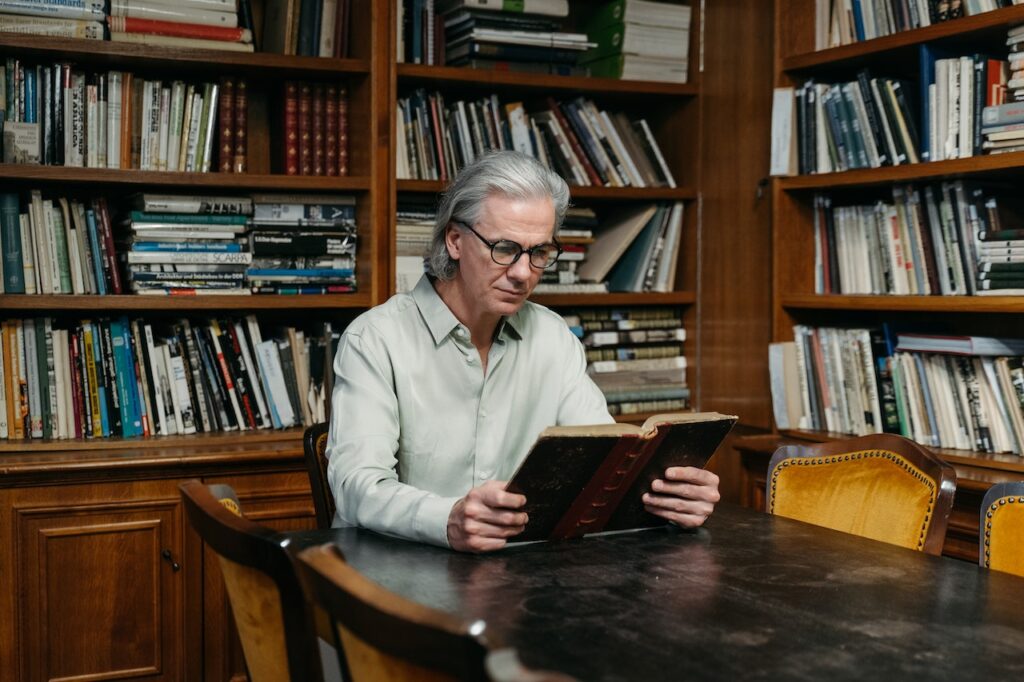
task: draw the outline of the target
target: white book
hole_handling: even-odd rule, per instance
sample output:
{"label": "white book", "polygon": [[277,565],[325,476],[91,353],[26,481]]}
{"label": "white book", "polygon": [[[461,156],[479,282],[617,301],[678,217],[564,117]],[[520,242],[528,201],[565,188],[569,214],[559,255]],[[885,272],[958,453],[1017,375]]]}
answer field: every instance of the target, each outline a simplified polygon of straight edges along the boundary
{"label": "white book", "polygon": [[98,90],[96,85],[86,85],[86,101],[85,116],[86,127],[85,142],[85,166],[89,168],[95,168],[99,166],[98,142],[99,131],[98,98]]}
{"label": "white book", "polygon": [[47,230],[52,243],[51,256],[53,260],[53,293],[66,294],[73,293],[71,279],[69,251],[63,218],[59,210],[55,209],[52,200],[47,199],[43,203],[43,211],[47,226]]}
{"label": "white book", "polygon": [[8,14],[0,14],[0,31],[19,34],[38,35],[56,37],[97,40],[104,40],[104,25],[100,22],[74,18],[64,18]]}
{"label": "white book", "polygon": [[[180,396],[180,392],[178,388],[178,368],[173,363],[168,344],[164,343],[156,347],[163,365],[162,370],[168,382],[168,393],[172,407],[173,420],[174,426],[173,433],[185,433]],[[182,368],[181,373],[183,378],[184,373]]]}
{"label": "white book", "polygon": [[143,123],[146,136],[145,143],[148,147],[149,166],[145,169],[153,171],[159,170],[159,163],[161,123],[161,116],[163,109],[161,105],[162,99],[162,85],[160,81],[152,81],[149,93],[151,99],[148,122]]}
{"label": "white book", "polygon": [[101,76],[104,87],[98,90],[97,109],[97,124],[96,122],[97,133],[95,138],[96,144],[96,152],[97,162],[96,167],[101,168],[107,168],[108,140],[107,142],[108,124],[107,119],[108,115],[109,81],[105,76]]}
{"label": "white book", "polygon": [[23,268],[26,294],[34,294],[41,291],[39,284],[35,266],[35,247],[31,225],[30,215],[24,213],[19,215],[20,237],[21,235]]}
{"label": "white book", "polygon": [[[32,190],[28,218],[35,269],[37,292],[45,294],[53,293],[53,270],[50,256],[51,250],[51,241],[48,237],[43,211],[41,192],[37,190]],[[23,240],[23,252],[26,244]]]}
{"label": "white book", "polygon": [[771,122],[771,147],[770,176],[792,176],[798,173],[796,117],[794,113],[795,91],[793,87],[776,87],[773,92],[773,98]]}
{"label": "white book", "polygon": [[959,109],[960,115],[958,137],[958,158],[965,158],[973,156],[973,120],[974,98],[973,92],[974,70],[973,58],[964,56],[960,58],[959,64],[960,72],[959,81],[960,85],[959,98],[960,105]]}
{"label": "white book", "polygon": [[40,369],[38,361],[37,340],[32,319],[27,319],[19,327],[19,334],[23,336],[23,343],[25,367],[25,375],[27,383],[29,412],[30,434],[32,438],[43,438],[42,407],[40,389]]}
{"label": "white book", "polygon": [[205,133],[204,147],[202,151],[202,162],[200,171],[205,173],[210,171],[212,158],[213,144],[216,131],[215,126],[217,119],[217,113],[219,94],[219,85],[215,83],[209,86],[209,106],[204,106],[203,112],[206,116],[205,125]]}
{"label": "white book", "polygon": [[193,8],[224,12],[236,12],[238,7],[237,0],[146,0],[147,4],[154,5],[163,5],[176,6],[183,9]]}
{"label": "white book", "polygon": [[549,170],[553,167],[544,145],[542,135],[536,121],[531,117],[528,118],[531,131],[531,137],[535,142],[535,152],[534,156],[540,160]]}
{"label": "white book", "polygon": [[684,208],[683,202],[675,202],[672,207],[666,232],[665,243],[658,263],[653,291],[668,292],[673,291],[676,271],[681,243],[681,237]]}
{"label": "white book", "polygon": [[279,350],[275,341],[267,340],[257,344],[257,360],[260,365],[261,378],[265,383],[267,394],[271,400],[281,427],[295,426],[296,420],[288,395],[282,368],[280,362]]}
{"label": "white book", "polygon": [[321,11],[321,32],[319,38],[319,43],[318,56],[324,58],[333,58],[335,49],[334,32],[337,14],[338,0],[322,0]]}
{"label": "white book", "polygon": [[603,132],[603,127],[595,119],[592,112],[585,101],[577,100],[578,105],[577,109],[581,120],[587,132],[594,140],[600,163],[604,169],[609,181],[609,185],[617,187],[626,186],[618,171],[617,166],[608,155],[605,146],[610,143],[606,138]]}
{"label": "white book", "polygon": [[56,362],[52,322],[52,318],[43,318],[45,346],[46,368],[40,368],[40,372],[45,371],[47,376],[47,395],[42,396],[42,403],[48,405],[51,418],[50,437],[54,437],[58,432],[58,422],[59,418],[58,405]]}
{"label": "white book", "polygon": [[109,33],[111,42],[129,43],[133,44],[191,49],[199,49],[251,53],[255,51],[252,43],[223,41],[219,40],[158,35],[143,33],[132,33],[113,30]]}
{"label": "white book", "polygon": [[198,9],[187,5],[183,2],[176,2],[172,4],[162,4],[145,0],[110,0],[110,16],[125,17],[226,27],[237,27],[237,13],[233,11],[216,11],[208,9]]}
{"label": "white book", "polygon": [[191,132],[192,110],[195,94],[195,85],[189,84],[185,89],[182,115],[181,116],[181,127],[176,170],[183,173],[187,167],[187,157]]}
{"label": "white book", "polygon": [[[71,142],[71,163],[67,162],[69,157],[65,156],[65,165],[71,165],[75,167],[85,167],[87,144],[87,123],[86,78],[84,73],[72,72],[71,83],[71,118],[65,120],[66,135],[70,132]],[[70,121],[70,131],[66,130]]]}
{"label": "white book", "polygon": [[168,344],[165,348],[174,385],[175,397],[175,406],[176,418],[180,418],[179,426],[180,432],[187,435],[196,433],[194,405],[192,405],[188,386],[188,376],[178,347],[171,348]]}
{"label": "white book", "polygon": [[143,81],[142,86],[142,113],[140,118],[141,124],[141,137],[139,170],[150,170],[152,162],[151,159],[151,148],[149,142],[149,129],[153,114],[152,109],[153,104],[152,91],[154,84],[152,81]]}
{"label": "white book", "polygon": [[85,290],[86,294],[95,294],[99,291],[93,266],[92,248],[88,236],[88,231],[84,205],[78,201],[73,201],[70,206],[72,219],[75,224],[79,244],[80,262]]}
{"label": "white book", "polygon": [[171,92],[171,87],[162,87],[160,93],[160,107],[159,128],[157,161],[156,165],[158,171],[166,171],[168,164],[168,151],[170,131],[170,116],[171,108],[170,104]]}
{"label": "white book", "polygon": [[267,427],[272,423],[264,397],[259,375],[258,369],[249,350],[249,345],[246,341],[246,337],[241,322],[235,322],[234,326],[246,372],[250,379],[250,386],[255,397],[263,428]]}
{"label": "white book", "polygon": [[69,431],[71,420],[68,397],[70,385],[68,376],[67,337],[67,330],[56,329],[52,331],[53,347],[54,373],[57,381],[50,387],[55,393],[57,407],[54,414],[55,424],[55,438],[66,439],[72,436],[74,431]]}
{"label": "white book", "polygon": [[186,158],[184,172],[194,172],[197,170],[196,163],[199,133],[200,129],[203,105],[203,95],[199,92],[195,92],[193,98],[187,142]]}
{"label": "white book", "polygon": [[121,128],[123,92],[123,77],[120,71],[110,71],[107,76],[108,90],[106,126],[106,168],[119,169],[121,161]]}
{"label": "white book", "polygon": [[185,84],[181,81],[176,81],[172,84],[168,122],[168,136],[164,170],[171,171],[179,171],[178,167],[182,137],[183,119],[185,104]]}
{"label": "white book", "polygon": [[103,21],[105,17],[105,0],[0,0],[0,13],[71,19],[82,19],[96,21]]}
{"label": "white book", "polygon": [[221,334],[219,323],[215,320],[211,320],[209,326],[209,337],[212,342],[214,358],[223,377],[230,402],[240,430],[248,430],[249,427],[243,415],[236,390],[230,376],[225,358],[219,338]]}
{"label": "white book", "polygon": [[252,254],[245,252],[241,253],[235,252],[145,252],[130,251],[127,254],[127,264],[136,264],[162,263],[171,264],[184,264],[249,265],[252,261]]}
{"label": "white book", "polygon": [[606,135],[611,142],[616,154],[624,166],[630,177],[630,185],[636,187],[645,187],[646,185],[643,178],[621,140],[606,111],[600,111],[600,119],[604,128]]}

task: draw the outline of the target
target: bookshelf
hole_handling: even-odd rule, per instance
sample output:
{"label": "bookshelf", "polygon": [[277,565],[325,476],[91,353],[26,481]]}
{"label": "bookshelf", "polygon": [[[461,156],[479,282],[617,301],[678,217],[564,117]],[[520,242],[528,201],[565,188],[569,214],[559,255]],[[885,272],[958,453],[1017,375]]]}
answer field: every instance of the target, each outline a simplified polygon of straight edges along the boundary
{"label": "bookshelf", "polygon": [[[876,328],[886,323],[941,333],[1020,337],[1024,332],[1019,313],[1024,309],[1022,296],[932,296],[815,294],[814,276],[814,194],[826,192],[842,201],[880,196],[892,185],[909,183],[917,185],[949,179],[1016,180],[1024,170],[1024,154],[1006,154],[772,179],[772,340],[792,341],[796,323],[818,327]],[[811,76],[822,81],[850,79],[859,67],[868,66],[876,73],[917,79],[918,44],[929,43],[961,47],[974,51],[1003,49],[1007,28],[1024,22],[1024,7],[1007,8],[871,40],[814,52],[814,0],[790,0],[776,3],[776,46],[774,82],[777,87],[798,85]],[[1024,478],[1021,456],[935,448],[936,452],[958,469],[958,491],[944,552],[976,561],[979,504],[985,489],[994,482]],[[771,452],[782,442],[816,442],[848,437],[840,434],[793,429],[739,439],[737,444],[748,480],[743,502],[763,507],[764,474]]]}

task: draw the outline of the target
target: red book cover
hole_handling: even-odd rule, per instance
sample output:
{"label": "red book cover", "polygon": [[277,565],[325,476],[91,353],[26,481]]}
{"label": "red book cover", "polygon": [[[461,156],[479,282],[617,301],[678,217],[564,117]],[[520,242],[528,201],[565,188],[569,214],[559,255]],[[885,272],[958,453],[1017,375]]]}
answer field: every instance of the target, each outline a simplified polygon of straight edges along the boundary
{"label": "red book cover", "polygon": [[318,176],[325,175],[326,152],[325,147],[325,118],[326,114],[325,97],[325,89],[323,83],[318,83],[313,86],[312,122],[312,147],[313,153],[312,174]]}
{"label": "red book cover", "polygon": [[110,270],[111,286],[111,294],[123,294],[122,281],[118,267],[112,231],[110,215],[105,197],[101,197],[93,202],[102,231],[102,236],[105,246],[103,255]]}
{"label": "red book cover", "polygon": [[593,185],[600,187],[605,185],[584,151],[581,144],[576,136],[574,131],[563,113],[559,104],[553,97],[548,97],[547,101],[550,108],[564,132],[569,142],[574,154],[576,155]]}
{"label": "red book cover", "polygon": [[231,170],[236,173],[245,173],[247,169],[247,128],[248,124],[247,111],[248,104],[247,85],[245,80],[239,79],[236,84],[235,91],[234,118],[234,150]]}
{"label": "red book cover", "polygon": [[437,162],[440,180],[445,181],[450,179],[447,166],[443,140],[444,132],[442,128],[442,117],[439,111],[438,96],[429,96],[428,101],[433,130],[437,132],[432,136],[436,147]]}
{"label": "red book cover", "polygon": [[338,145],[337,149],[338,161],[338,176],[348,176],[348,99],[346,87],[340,86],[338,89]]}
{"label": "red book cover", "polygon": [[312,88],[309,82],[301,82],[299,86],[298,113],[298,132],[299,142],[298,146],[299,164],[299,175],[312,175],[313,159]]}
{"label": "red book cover", "polygon": [[337,113],[338,107],[338,87],[334,84],[327,84],[325,94],[325,132],[324,136],[325,158],[325,176],[338,176],[338,117]]}
{"label": "red book cover", "polygon": [[217,122],[218,139],[217,154],[217,171],[224,173],[231,172],[232,168],[235,145],[234,136],[235,114],[234,110],[235,104],[235,80],[229,76],[221,79],[218,103]]}
{"label": "red book cover", "polygon": [[286,175],[298,175],[299,171],[298,106],[298,83],[289,80],[285,85],[284,120],[284,143],[283,148],[284,156],[283,161]]}
{"label": "red book cover", "polygon": [[195,38],[228,42],[251,42],[252,35],[249,29],[145,19],[141,18],[108,16],[107,20],[111,31],[189,38]]}
{"label": "red book cover", "polygon": [[1006,87],[1005,70],[1006,63],[1001,60],[989,59],[986,65],[987,86],[986,93],[986,106],[997,106],[1004,103]]}

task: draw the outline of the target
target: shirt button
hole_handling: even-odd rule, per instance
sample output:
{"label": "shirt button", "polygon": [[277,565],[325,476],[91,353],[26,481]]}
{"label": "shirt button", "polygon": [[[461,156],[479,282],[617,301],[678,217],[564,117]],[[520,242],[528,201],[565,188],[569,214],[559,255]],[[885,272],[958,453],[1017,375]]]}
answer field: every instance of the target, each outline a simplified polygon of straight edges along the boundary
{"label": "shirt button", "polygon": [[474,363],[474,359],[472,355],[467,355],[466,358],[466,362],[470,364]]}
{"label": "shirt button", "polygon": [[480,471],[478,474],[478,478],[481,480],[485,480],[489,478],[491,472],[487,471]]}
{"label": "shirt button", "polygon": [[480,412],[480,416],[483,418],[487,418],[487,414],[486,410],[481,410]]}
{"label": "shirt button", "polygon": [[464,329],[460,327],[456,331],[457,336],[461,338],[465,337],[466,333]]}

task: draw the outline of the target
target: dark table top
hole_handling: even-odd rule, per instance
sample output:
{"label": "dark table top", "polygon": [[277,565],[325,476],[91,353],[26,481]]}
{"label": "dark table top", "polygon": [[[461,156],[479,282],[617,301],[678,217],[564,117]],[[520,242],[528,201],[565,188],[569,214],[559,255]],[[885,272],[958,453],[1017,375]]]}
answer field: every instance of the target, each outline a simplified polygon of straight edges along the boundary
{"label": "dark table top", "polygon": [[329,541],[337,543],[354,566],[379,584],[408,598],[468,619],[481,619],[531,667],[562,671],[583,680],[875,680],[1006,679],[1024,672],[1024,579],[986,570],[959,560],[932,556],[729,505],[722,505],[698,532],[666,528],[553,543],[527,544],[480,557],[393,539],[353,528],[290,534],[298,547]]}

